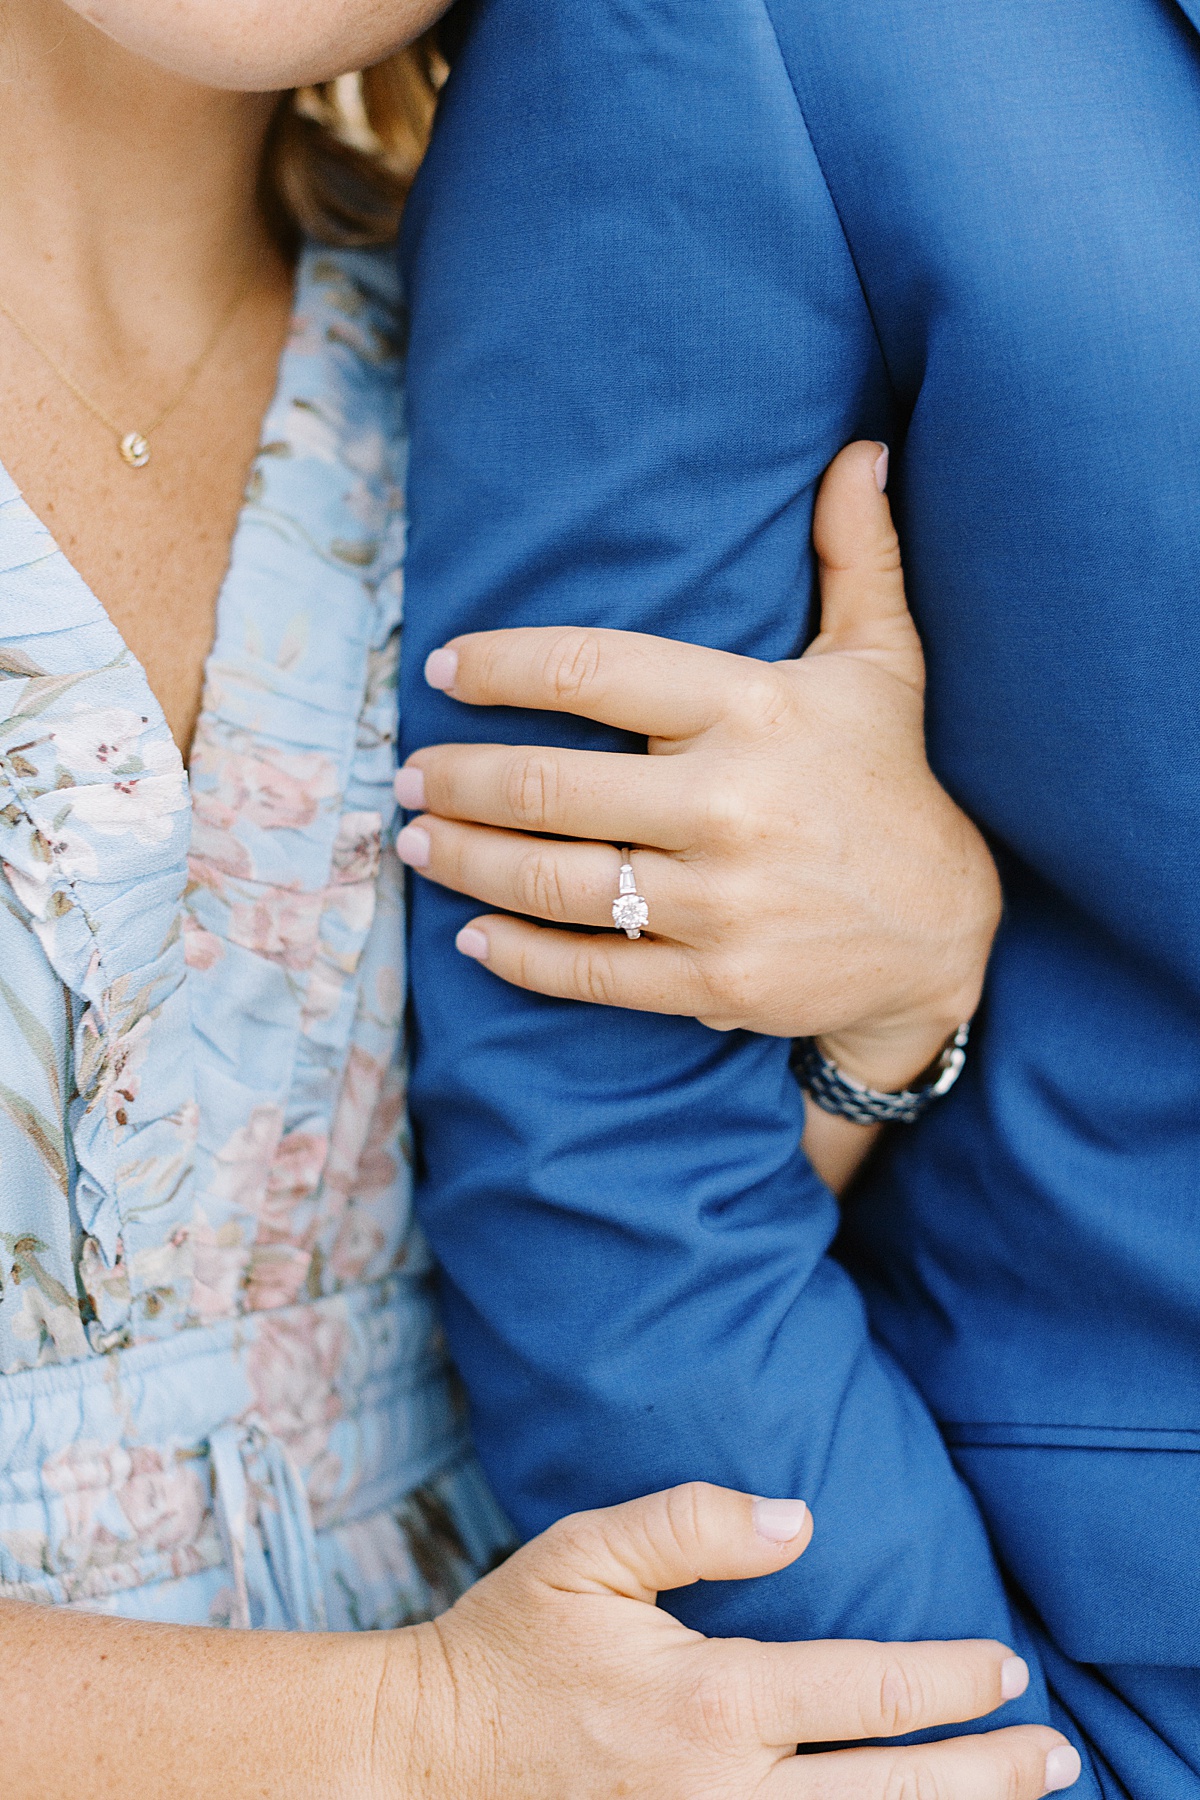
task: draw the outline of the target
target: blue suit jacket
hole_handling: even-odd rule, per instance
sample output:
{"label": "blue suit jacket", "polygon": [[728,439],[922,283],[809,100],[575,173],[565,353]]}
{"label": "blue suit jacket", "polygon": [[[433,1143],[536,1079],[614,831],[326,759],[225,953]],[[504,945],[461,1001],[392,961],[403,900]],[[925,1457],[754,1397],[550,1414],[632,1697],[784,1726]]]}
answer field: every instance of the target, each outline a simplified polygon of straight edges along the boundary
{"label": "blue suit jacket", "polygon": [[[1013,1595],[1061,1706],[1095,1744],[1098,1789],[1153,1799],[1200,1792],[1200,1546],[1200,729],[1200,39],[1174,0],[480,0],[407,223],[413,452],[404,749],[447,738],[611,744],[614,736],[570,720],[477,714],[423,687],[423,657],[453,633],[500,624],[578,621],[661,632],[772,659],[795,653],[811,628],[810,502],[824,465],[853,436],[888,437],[912,600],[930,659],[930,756],[948,786],[993,837],[1008,907],[967,1074],[949,1101],[893,1142],[831,1257],[839,1211],[797,1148],[803,1113],[783,1043],[667,1019],[557,1004],[508,989],[452,949],[471,904],[416,884],[413,959],[422,1216],[443,1266],[447,1322],[491,1480],[521,1527],[694,1475],[812,1502],[818,1535],[800,1565],[766,1582],[678,1595],[678,1612],[708,1630],[775,1636],[1020,1634]],[[1022,1711],[1045,1715],[1040,1674]]]}

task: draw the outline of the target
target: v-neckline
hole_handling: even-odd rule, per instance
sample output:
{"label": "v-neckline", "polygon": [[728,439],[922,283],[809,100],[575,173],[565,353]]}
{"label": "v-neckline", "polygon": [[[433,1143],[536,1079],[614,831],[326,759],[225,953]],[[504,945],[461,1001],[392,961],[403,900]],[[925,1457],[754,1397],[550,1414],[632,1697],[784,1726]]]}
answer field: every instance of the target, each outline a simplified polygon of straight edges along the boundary
{"label": "v-neckline", "polygon": [[207,1306],[235,1307],[238,1295],[204,1288],[236,1236],[261,1305],[276,1304],[291,1265],[271,1234],[271,1194],[319,1181],[351,1033],[362,1028],[358,968],[379,900],[397,920],[400,888],[383,852],[394,821],[395,681],[402,588],[404,448],[398,276],[389,256],[308,248],[300,259],[292,327],[222,583],[189,776],[143,669],[100,601],[4,472],[0,472],[0,854],[13,905],[71,1000],[75,1072],[60,1179],[78,1229],[95,1247],[93,1347],[165,1333]]}
{"label": "v-neckline", "polygon": [[[83,600],[102,643],[106,640],[114,653],[105,660],[124,663],[133,670],[147,720],[165,732],[179,759],[190,798],[190,772],[195,749],[209,706],[211,668],[220,660],[231,585],[235,581],[240,529],[247,507],[245,489],[234,522],[227,558],[214,605],[212,640],[204,660],[200,704],[187,754],[180,748],[143,665],[129,645],[104,604],[58,542],[54,533],[32,506],[0,458],[0,498],[6,486],[11,500],[19,508],[28,526],[41,537],[46,547],[46,560],[58,563],[61,581]],[[303,246],[297,261],[289,320],[270,397],[260,422],[256,450],[249,472],[250,476],[268,445],[270,424],[287,384],[289,359],[297,333],[312,247]]]}

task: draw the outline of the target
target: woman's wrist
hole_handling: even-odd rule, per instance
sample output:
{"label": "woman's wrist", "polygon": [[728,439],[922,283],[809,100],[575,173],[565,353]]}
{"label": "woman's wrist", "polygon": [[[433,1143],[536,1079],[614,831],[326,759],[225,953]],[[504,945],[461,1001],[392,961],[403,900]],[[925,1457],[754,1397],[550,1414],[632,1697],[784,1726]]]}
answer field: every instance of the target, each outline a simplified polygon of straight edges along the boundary
{"label": "woman's wrist", "polygon": [[876,1027],[819,1035],[815,1039],[818,1049],[842,1073],[862,1085],[881,1093],[892,1094],[921,1088],[959,1027],[970,1018],[973,1009],[966,1010],[951,1022],[940,1017],[891,1029]]}
{"label": "woman's wrist", "polygon": [[978,1007],[1002,907],[999,879],[989,850],[973,825],[962,817],[971,878],[963,870],[955,890],[955,913],[935,946],[927,946],[920,960],[932,974],[926,991],[906,1009],[881,1018],[862,1018],[839,1030],[814,1034],[819,1050],[845,1074],[868,1087],[887,1094],[918,1087],[961,1025],[971,1020]]}
{"label": "woman's wrist", "polygon": [[442,1626],[435,1621],[378,1635],[383,1658],[375,1700],[369,1793],[373,1800],[454,1800],[469,1793],[473,1800],[490,1800],[493,1784],[486,1747],[497,1744],[502,1728],[498,1705],[488,1703],[494,1688],[481,1653],[468,1669],[452,1666],[452,1653]]}

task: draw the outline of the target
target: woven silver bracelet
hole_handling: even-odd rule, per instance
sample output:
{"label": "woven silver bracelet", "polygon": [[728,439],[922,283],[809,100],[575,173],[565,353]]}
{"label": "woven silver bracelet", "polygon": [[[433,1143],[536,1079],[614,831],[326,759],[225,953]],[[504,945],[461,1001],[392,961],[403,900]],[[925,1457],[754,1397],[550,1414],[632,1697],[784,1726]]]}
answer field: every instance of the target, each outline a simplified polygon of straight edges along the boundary
{"label": "woven silver bracelet", "polygon": [[916,1123],[932,1102],[949,1092],[963,1070],[970,1031],[969,1022],[961,1025],[929,1069],[929,1080],[916,1088],[887,1092],[872,1089],[845,1073],[820,1050],[815,1038],[796,1039],[790,1063],[802,1087],[823,1110],[861,1124],[896,1123]]}

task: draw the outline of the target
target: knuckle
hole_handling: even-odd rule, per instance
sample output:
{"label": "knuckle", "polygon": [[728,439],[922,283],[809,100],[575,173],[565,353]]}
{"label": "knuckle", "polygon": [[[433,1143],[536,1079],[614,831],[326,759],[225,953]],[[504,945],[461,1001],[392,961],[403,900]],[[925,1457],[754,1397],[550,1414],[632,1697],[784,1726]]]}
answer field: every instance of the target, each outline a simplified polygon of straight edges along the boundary
{"label": "knuckle", "polygon": [[502,633],[484,633],[460,646],[459,676],[456,685],[459,692],[464,691],[464,677],[473,673],[474,679],[469,682],[472,693],[482,697],[503,693],[505,689],[506,642]]}
{"label": "knuckle", "polygon": [[[963,1771],[960,1765],[957,1776],[950,1776],[947,1768],[940,1768],[931,1760],[919,1760],[919,1754],[910,1751],[891,1765],[882,1789],[881,1800],[952,1800],[959,1787]],[[980,1744],[975,1752],[979,1756],[987,1755],[988,1792],[994,1800],[1033,1800],[1042,1790],[1040,1776],[1041,1764],[1025,1768],[1018,1757],[1006,1755],[1001,1760],[994,1745],[987,1746]]]}
{"label": "knuckle", "polygon": [[612,966],[605,957],[596,954],[591,947],[585,945],[576,953],[573,971],[575,991],[579,997],[597,1004],[611,1006],[617,1004],[617,986]]}
{"label": "knuckle", "polygon": [[888,523],[881,529],[870,554],[870,567],[881,575],[892,576],[902,573],[902,557],[898,534],[894,523],[889,519]]}
{"label": "knuckle", "polygon": [[893,1764],[884,1787],[881,1800],[952,1800],[935,1770],[929,1763],[917,1761]]}
{"label": "knuckle", "polygon": [[692,1698],[692,1710],[697,1734],[708,1747],[719,1752],[729,1752],[741,1748],[754,1731],[754,1709],[744,1682],[729,1678],[729,1669],[714,1667],[706,1670],[697,1682]]}
{"label": "knuckle", "polygon": [[697,1011],[714,1018],[740,1023],[758,1014],[760,998],[756,977],[743,960],[736,956],[698,958],[697,974],[702,987],[701,1003]]}
{"label": "knuckle", "polygon": [[771,734],[792,714],[792,697],[789,687],[778,671],[767,663],[751,663],[744,674],[737,700],[739,716],[751,724],[759,732]]}
{"label": "knuckle", "polygon": [[597,1521],[592,1514],[579,1513],[567,1516],[554,1522],[525,1548],[533,1548],[537,1554],[547,1553],[567,1557],[584,1562],[589,1562],[595,1559],[601,1532]]}
{"label": "knuckle", "polygon": [[749,827],[749,812],[743,787],[726,779],[719,779],[707,785],[701,803],[701,831],[705,840],[722,847],[739,842]]}
{"label": "knuckle", "polygon": [[554,849],[548,845],[531,849],[520,858],[515,874],[515,898],[520,911],[556,922],[568,919],[568,909]]}
{"label": "knuckle", "polygon": [[544,668],[545,681],[550,692],[565,705],[578,703],[598,676],[602,659],[600,640],[595,633],[582,629],[572,629],[556,634],[547,649]]}
{"label": "knuckle", "polygon": [[515,760],[507,772],[505,794],[507,809],[516,823],[528,829],[541,829],[550,815],[557,787],[555,766],[552,760],[542,753],[531,753]]}
{"label": "knuckle", "polygon": [[706,1485],[698,1482],[680,1484],[667,1492],[667,1523],[678,1551],[689,1564],[695,1561],[697,1548],[702,1539],[703,1529],[702,1513],[706,1496],[710,1490]]}
{"label": "knuckle", "polygon": [[908,1665],[901,1659],[885,1661],[879,1680],[878,1701],[879,1728],[884,1735],[900,1735],[919,1728],[929,1720],[931,1697],[919,1668]]}
{"label": "knuckle", "polygon": [[526,943],[520,943],[515,949],[512,966],[512,979],[516,985],[529,990],[537,991],[540,971],[539,963]]}
{"label": "knuckle", "polygon": [[997,1800],[1031,1800],[1042,1793],[1042,1777],[1044,1773],[1044,1757],[1036,1755],[1030,1758],[1030,1764],[1027,1768],[1015,1757],[1008,1759],[1003,1769],[998,1772],[1001,1785],[997,1787]]}

